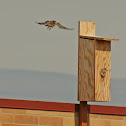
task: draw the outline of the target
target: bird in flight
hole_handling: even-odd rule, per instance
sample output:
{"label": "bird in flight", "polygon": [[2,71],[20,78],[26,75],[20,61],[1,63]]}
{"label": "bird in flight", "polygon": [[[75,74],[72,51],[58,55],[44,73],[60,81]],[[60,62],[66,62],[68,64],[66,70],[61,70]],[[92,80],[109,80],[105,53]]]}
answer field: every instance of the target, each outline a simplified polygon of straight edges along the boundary
{"label": "bird in flight", "polygon": [[49,29],[49,30],[55,26],[56,25],[61,29],[71,30],[75,30],[73,29],[67,28],[63,26],[59,23],[54,20],[50,21],[40,22],[34,22],[40,25],[44,25],[48,27],[46,28]]}

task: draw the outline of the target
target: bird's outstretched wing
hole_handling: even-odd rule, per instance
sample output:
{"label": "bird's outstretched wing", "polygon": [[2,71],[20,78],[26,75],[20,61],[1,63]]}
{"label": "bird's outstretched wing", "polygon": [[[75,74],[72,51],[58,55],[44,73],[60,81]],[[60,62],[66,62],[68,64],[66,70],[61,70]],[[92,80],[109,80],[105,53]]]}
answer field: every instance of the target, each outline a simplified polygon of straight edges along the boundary
{"label": "bird's outstretched wing", "polygon": [[74,30],[74,29],[67,28],[63,26],[59,23],[55,24],[61,29]]}
{"label": "bird's outstretched wing", "polygon": [[45,22],[34,22],[41,25],[45,25]]}
{"label": "bird's outstretched wing", "polygon": [[34,22],[41,25],[45,25],[50,21],[47,21],[43,22]]}

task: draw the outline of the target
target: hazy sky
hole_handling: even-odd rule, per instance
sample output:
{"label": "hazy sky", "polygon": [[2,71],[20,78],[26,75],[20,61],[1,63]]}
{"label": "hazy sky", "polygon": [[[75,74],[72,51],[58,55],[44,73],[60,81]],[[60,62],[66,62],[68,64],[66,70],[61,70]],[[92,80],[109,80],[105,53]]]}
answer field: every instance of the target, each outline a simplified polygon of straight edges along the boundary
{"label": "hazy sky", "polygon": [[[57,0],[0,0],[0,66],[1,76],[4,70],[27,71],[53,72],[69,75],[77,75],[78,67],[78,21],[91,21],[96,22],[96,35],[106,37],[117,38],[121,40],[117,42],[112,41],[112,78],[117,79],[126,79],[126,42],[125,37],[126,31],[126,6],[125,8],[126,2],[125,0],[61,0],[63,1]],[[71,28],[76,28],[72,31],[68,30],[62,30],[55,27],[49,31],[45,26],[41,26],[33,23],[39,21],[45,21],[47,20],[56,20],[65,26]],[[9,79],[5,79],[7,77],[3,76],[1,77],[1,83],[3,87],[2,91],[7,86],[12,84],[14,80],[10,84]],[[75,79],[74,84],[74,92],[77,88],[77,82]],[[11,94],[6,94],[8,92],[2,92],[8,97]],[[38,85],[43,83],[46,81],[41,80]],[[13,97],[14,94],[10,91]],[[6,96],[1,94],[2,97]],[[7,75],[8,78],[11,75]],[[3,82],[2,79],[4,77],[4,81]],[[15,80],[15,86],[17,83]],[[21,81],[19,77],[19,81]],[[11,87],[15,87],[14,85]]]}
{"label": "hazy sky", "polygon": [[[47,0],[4,0],[0,0],[0,62],[0,69],[17,69],[45,71],[59,72],[62,73],[77,74],[77,63],[78,39],[78,21],[92,21],[96,22],[96,35],[108,37],[118,38],[121,40],[118,42],[112,42],[112,77],[117,78],[126,78],[126,49],[125,51],[126,44],[125,40],[126,14],[125,16],[126,8],[125,6],[126,2],[123,0],[111,0],[107,1],[97,0],[93,1],[87,0],[67,0],[62,1],[56,0],[51,1]],[[75,28],[74,31],[61,30],[56,27],[49,31],[44,26],[42,27],[34,23],[36,21],[44,21],[47,20],[56,20],[66,27]]]}

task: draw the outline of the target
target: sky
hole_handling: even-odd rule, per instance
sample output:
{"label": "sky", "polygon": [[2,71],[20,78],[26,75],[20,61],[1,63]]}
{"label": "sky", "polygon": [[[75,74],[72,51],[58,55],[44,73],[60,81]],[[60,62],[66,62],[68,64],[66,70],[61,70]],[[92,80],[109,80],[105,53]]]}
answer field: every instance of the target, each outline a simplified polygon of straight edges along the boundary
{"label": "sky", "polygon": [[[125,16],[126,8],[126,2],[123,0],[97,0],[93,1],[89,0],[66,0],[62,1],[56,0],[51,1],[47,0],[11,0],[0,0],[0,63],[0,71],[13,71],[23,72],[29,71],[33,72],[50,73],[57,73],[70,76],[77,76],[78,66],[78,21],[92,21],[96,23],[96,35],[100,36],[121,39],[117,42],[112,41],[111,60],[111,64],[112,68],[111,75],[112,79],[125,80],[126,78],[126,48],[125,35],[126,23],[126,14]],[[69,28],[75,28],[72,31],[68,30],[62,30],[55,27],[49,31],[45,26],[36,25],[35,22],[42,22],[47,20],[55,20],[65,26]],[[5,72],[7,75],[3,77],[6,81],[6,86],[11,85],[8,78],[8,74]],[[0,95],[3,97],[9,97],[17,94],[13,92],[10,94],[5,96],[4,93]],[[77,83],[75,79],[74,83],[75,91],[77,87]],[[39,83],[40,84],[46,83],[42,79]],[[26,94],[28,95],[27,99],[30,99],[30,94]],[[0,85],[4,87],[3,83]],[[26,96],[22,96],[23,99]],[[15,86],[17,83],[15,81]],[[0,81],[2,82],[2,78]],[[34,98],[35,100],[38,98]]]}

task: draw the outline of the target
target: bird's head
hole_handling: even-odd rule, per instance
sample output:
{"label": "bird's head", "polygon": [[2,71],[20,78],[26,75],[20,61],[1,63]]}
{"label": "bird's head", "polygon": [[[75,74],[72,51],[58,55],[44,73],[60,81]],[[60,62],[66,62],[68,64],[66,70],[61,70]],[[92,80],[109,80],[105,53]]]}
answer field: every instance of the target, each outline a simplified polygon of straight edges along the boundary
{"label": "bird's head", "polygon": [[102,68],[106,71],[109,71],[105,68]]}
{"label": "bird's head", "polygon": [[105,68],[102,68],[101,70],[102,72],[106,72],[109,71]]}
{"label": "bird's head", "polygon": [[57,23],[54,19],[53,22],[55,25]]}

